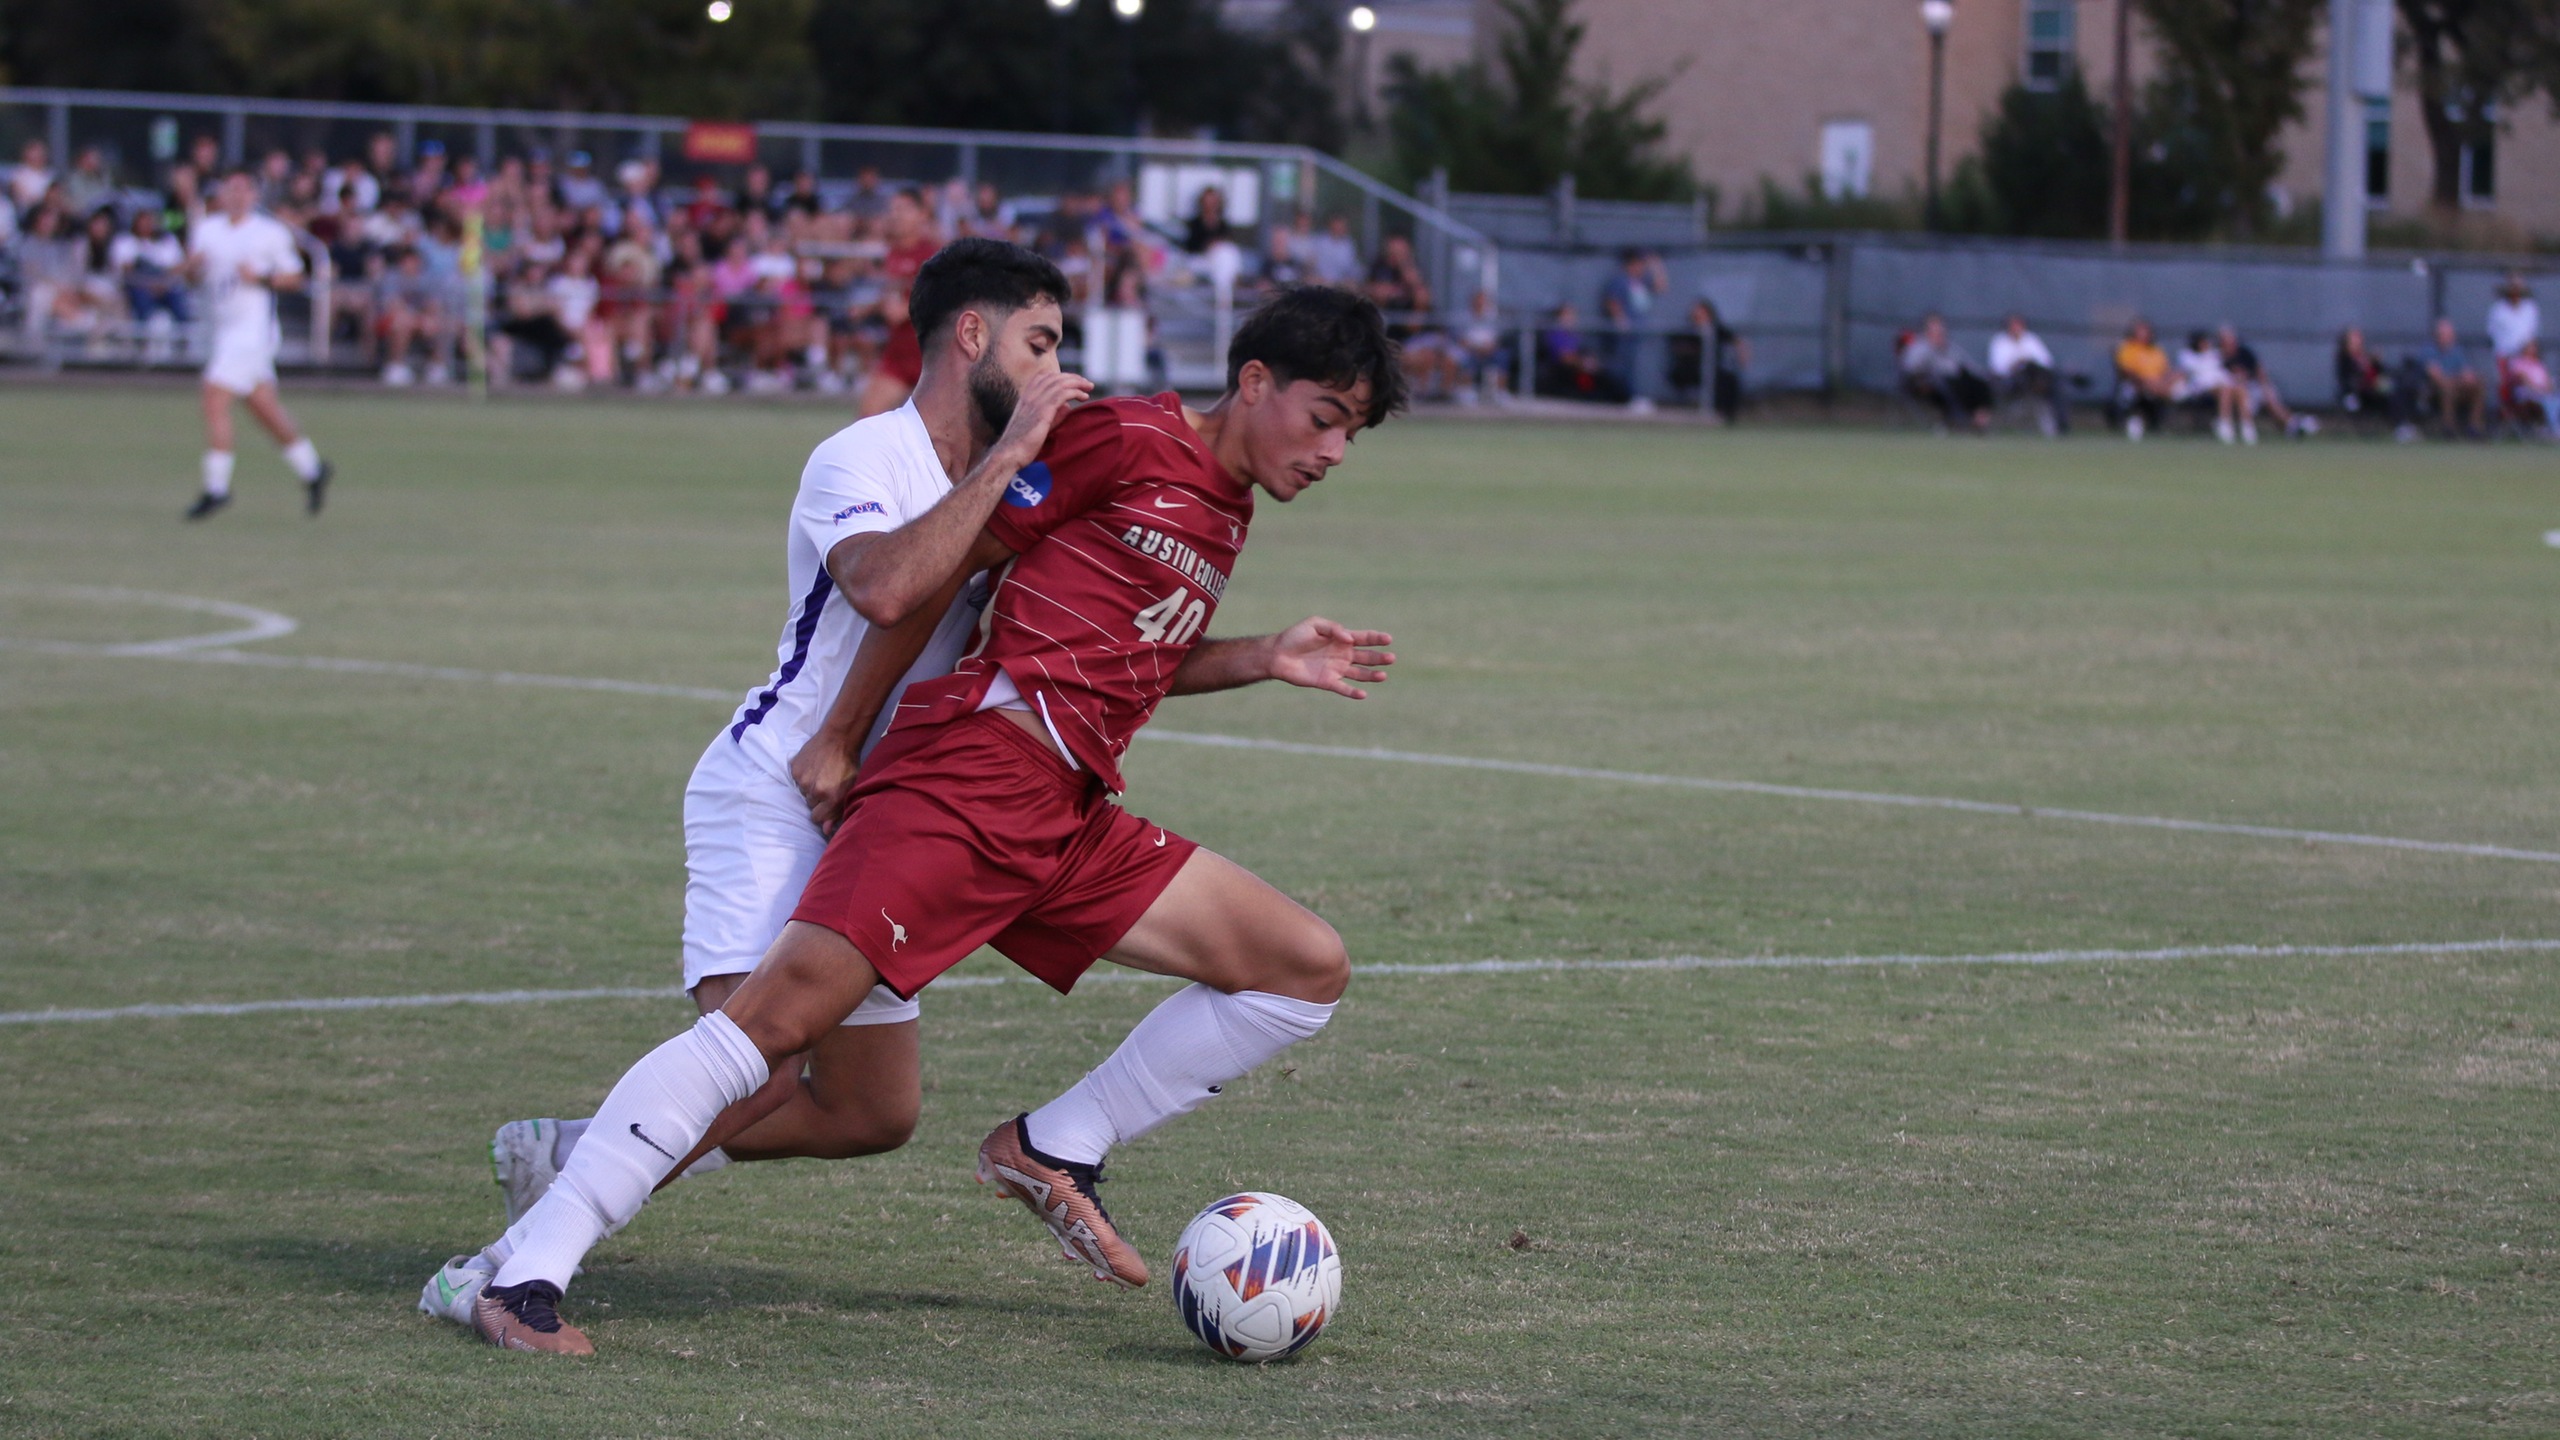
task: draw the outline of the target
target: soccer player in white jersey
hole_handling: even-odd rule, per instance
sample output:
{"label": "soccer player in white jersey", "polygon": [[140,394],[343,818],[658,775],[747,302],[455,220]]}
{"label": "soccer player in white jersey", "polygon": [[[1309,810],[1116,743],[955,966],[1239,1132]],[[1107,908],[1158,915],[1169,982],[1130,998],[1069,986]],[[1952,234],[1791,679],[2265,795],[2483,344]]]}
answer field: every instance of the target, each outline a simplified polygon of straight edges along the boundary
{"label": "soccer player in white jersey", "polygon": [[281,405],[274,362],[280,337],[274,296],[279,292],[297,290],[305,283],[302,260],[292,234],[281,222],[256,210],[257,183],[246,170],[234,170],[223,178],[217,194],[217,209],[192,224],[188,241],[190,278],[205,289],[211,330],[211,354],[202,376],[202,402],[207,446],[202,462],[202,492],[184,515],[191,522],[206,519],[230,503],[234,455],[232,400],[238,397],[282,449],[285,460],[304,485],[306,514],[319,514],[333,470]]}
{"label": "soccer player in white jersey", "polygon": [[[854,606],[866,587],[892,582],[873,543],[924,515],[1010,430],[1039,425],[1091,389],[1080,377],[1060,374],[1056,357],[1070,285],[1054,264],[1023,248],[990,239],[962,239],[936,254],[917,275],[911,304],[924,341],[925,371],[907,404],[839,431],[812,451],[793,505],[786,543],[790,598],[770,679],[751,692],[702,755],[684,793],[687,880],[682,950],[684,984],[702,1013],[715,1012],[770,948],[800,900],[862,753],[879,737],[906,683],[951,673],[974,634],[986,587],[973,582],[945,610],[918,658],[899,675],[855,663],[870,627]],[[916,1003],[879,986],[810,1055],[799,1088],[779,1109],[681,1172],[692,1177],[734,1161],[854,1157],[896,1149],[910,1137],[921,1106]],[[539,1199],[584,1134],[586,1119],[512,1121],[497,1130],[490,1155],[512,1224]],[[476,1294],[505,1257],[499,1247],[449,1261],[423,1289],[420,1310],[468,1326]]]}

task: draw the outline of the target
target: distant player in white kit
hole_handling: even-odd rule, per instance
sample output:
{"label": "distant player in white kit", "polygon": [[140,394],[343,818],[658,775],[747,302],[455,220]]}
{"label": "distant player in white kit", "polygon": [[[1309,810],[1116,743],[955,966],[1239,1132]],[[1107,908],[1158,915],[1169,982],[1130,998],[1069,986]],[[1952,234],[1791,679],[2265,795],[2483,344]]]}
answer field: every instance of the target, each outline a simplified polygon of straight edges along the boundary
{"label": "distant player in white kit", "polygon": [[[1056,358],[1070,286],[1054,265],[1017,245],[971,238],[946,247],[921,269],[912,295],[926,369],[907,404],[838,431],[810,454],[792,507],[786,543],[790,598],[770,679],[751,692],[702,755],[684,793],[687,878],[682,950],[684,984],[702,1013],[715,1012],[760,961],[799,903],[861,756],[884,729],[905,684],[950,673],[973,638],[987,589],[980,576],[942,613],[920,656],[898,676],[855,664],[871,628],[852,603],[875,573],[895,581],[899,547],[879,543],[925,514],[987,455],[1006,430],[1045,422],[1091,386],[1059,371]],[[690,1177],[735,1161],[851,1157],[897,1149],[910,1137],[922,1104],[916,1004],[880,986],[808,1058],[808,1073],[782,1107],[681,1172]],[[541,1197],[585,1132],[586,1120],[512,1120],[494,1135],[491,1161],[513,1223]],[[451,1260],[425,1285],[419,1309],[466,1326],[479,1291],[506,1257],[491,1251]]]}
{"label": "distant player in white kit", "polygon": [[256,211],[257,183],[245,169],[225,175],[217,194],[218,209],[195,223],[189,236],[189,275],[207,294],[212,341],[201,388],[207,445],[202,464],[202,491],[184,517],[194,522],[210,517],[230,503],[234,455],[232,401],[237,396],[282,448],[284,457],[304,485],[306,514],[320,512],[333,470],[298,428],[279,400],[274,362],[280,340],[274,294],[303,287],[303,264],[291,232],[280,221]]}

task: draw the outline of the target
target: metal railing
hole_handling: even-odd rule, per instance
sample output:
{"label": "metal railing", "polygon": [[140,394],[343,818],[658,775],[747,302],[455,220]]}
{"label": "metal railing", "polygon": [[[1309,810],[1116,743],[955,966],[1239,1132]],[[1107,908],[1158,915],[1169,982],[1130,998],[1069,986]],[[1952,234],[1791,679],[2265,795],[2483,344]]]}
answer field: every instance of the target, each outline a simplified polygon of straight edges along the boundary
{"label": "metal railing", "polygon": [[[1477,290],[1499,285],[1498,248],[1481,232],[1428,201],[1398,191],[1336,159],[1305,147],[1152,137],[1086,136],[768,121],[753,125],[753,159],[783,178],[805,170],[839,201],[860,169],[876,169],[887,183],[994,183],[1010,197],[1041,198],[1130,184],[1142,215],[1157,228],[1176,232],[1197,192],[1212,184],[1225,190],[1231,220],[1249,233],[1302,214],[1349,219],[1363,256],[1373,256],[1389,234],[1409,237],[1442,311],[1457,314]],[[432,142],[450,156],[472,156],[486,172],[505,157],[547,154],[556,164],[583,150],[605,176],[626,159],[651,161],[669,192],[687,189],[698,171],[736,174],[742,164],[688,161],[682,143],[693,121],[678,117],[308,101],[0,86],[0,159],[13,159],[27,139],[45,140],[58,174],[94,147],[116,187],[156,187],[169,166],[209,138],[224,165],[251,163],[279,149],[296,158],[316,150],[333,161],[362,157],[377,135],[389,135],[399,163],[407,166]],[[1213,371],[1220,366],[1230,307],[1174,289],[1156,312],[1157,328],[1173,337],[1186,371]]]}

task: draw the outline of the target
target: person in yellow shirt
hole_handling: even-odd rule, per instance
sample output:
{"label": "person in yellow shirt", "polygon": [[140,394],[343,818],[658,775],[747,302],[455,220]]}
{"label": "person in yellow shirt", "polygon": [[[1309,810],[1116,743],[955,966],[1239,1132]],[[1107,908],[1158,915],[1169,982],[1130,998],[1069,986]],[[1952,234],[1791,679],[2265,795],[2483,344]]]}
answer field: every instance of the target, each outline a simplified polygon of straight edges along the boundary
{"label": "person in yellow shirt", "polygon": [[2145,320],[2134,320],[2113,355],[2117,383],[2111,409],[2123,425],[2127,438],[2138,442],[2149,428],[2159,426],[2172,390],[2172,364],[2169,355],[2158,345],[2153,327]]}

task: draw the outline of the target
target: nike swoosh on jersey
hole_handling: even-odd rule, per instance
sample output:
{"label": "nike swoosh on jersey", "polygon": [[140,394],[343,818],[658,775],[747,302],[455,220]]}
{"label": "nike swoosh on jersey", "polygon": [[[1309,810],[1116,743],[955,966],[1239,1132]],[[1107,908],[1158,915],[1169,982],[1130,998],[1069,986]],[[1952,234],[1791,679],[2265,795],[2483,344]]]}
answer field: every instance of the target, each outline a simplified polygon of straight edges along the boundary
{"label": "nike swoosh on jersey", "polygon": [[1174,502],[1168,503],[1163,497],[1155,497],[1152,502],[1155,508],[1162,509],[1169,509],[1186,508],[1183,502]]}

